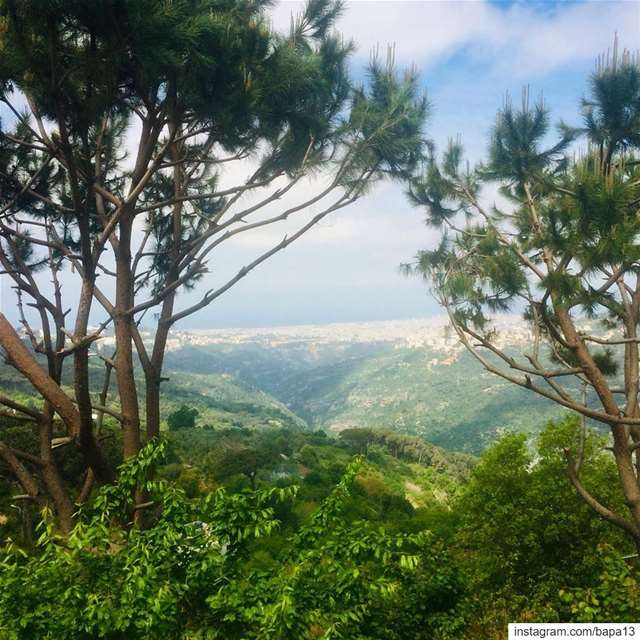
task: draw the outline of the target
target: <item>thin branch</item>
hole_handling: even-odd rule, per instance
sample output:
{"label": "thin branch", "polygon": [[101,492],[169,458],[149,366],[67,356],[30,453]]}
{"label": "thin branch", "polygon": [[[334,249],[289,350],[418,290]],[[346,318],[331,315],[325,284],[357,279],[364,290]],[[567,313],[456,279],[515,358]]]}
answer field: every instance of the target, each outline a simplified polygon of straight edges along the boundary
{"label": "thin branch", "polygon": [[44,169],[48,166],[52,159],[52,156],[48,156],[45,161],[31,177],[26,184],[22,186],[18,194],[14,197],[12,201],[0,210],[0,218],[4,217],[15,205],[17,201],[29,191]]}
{"label": "thin branch", "polygon": [[1,404],[13,410],[23,414],[29,416],[35,420],[39,421],[43,419],[43,414],[38,410],[23,404],[17,402],[8,397],[3,394],[0,394],[0,404]]}
{"label": "thin branch", "polygon": [[171,317],[167,322],[173,324],[183,318],[206,306],[229,289],[250,272],[263,262],[289,245],[300,237],[330,213],[350,204],[358,198],[356,197],[347,198],[343,196],[338,201],[312,218],[309,223],[300,228],[296,233],[291,236],[285,236],[282,241],[267,251],[257,258],[251,263],[241,268],[238,273],[223,285],[217,289],[208,291],[201,301],[182,311]]}
{"label": "thin branch", "polygon": [[576,465],[572,455],[569,449],[565,449],[564,454],[567,461],[567,473],[570,480],[577,492],[583,499],[598,515],[628,532],[637,540],[640,536],[640,531],[630,522],[615,513],[603,505],[590,494],[581,483],[576,473]]}
{"label": "thin branch", "polygon": [[574,401],[569,401],[535,384],[531,379],[530,375],[526,374],[521,378],[510,374],[495,366],[480,354],[467,337],[465,331],[456,322],[448,302],[441,300],[441,304],[446,308],[451,323],[461,341],[468,350],[482,365],[488,371],[516,385],[533,391],[565,407],[605,424],[631,425],[640,424],[640,419],[626,417],[620,414],[616,415],[601,412],[582,405]]}

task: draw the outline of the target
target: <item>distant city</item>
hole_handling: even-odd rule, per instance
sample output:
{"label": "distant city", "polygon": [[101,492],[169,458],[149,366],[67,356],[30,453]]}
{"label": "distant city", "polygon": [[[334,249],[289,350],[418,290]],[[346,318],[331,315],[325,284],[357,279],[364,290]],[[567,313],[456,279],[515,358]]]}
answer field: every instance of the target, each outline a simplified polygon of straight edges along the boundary
{"label": "distant city", "polygon": [[[259,328],[238,328],[184,331],[180,330],[171,332],[166,351],[175,351],[188,346],[259,344],[265,347],[276,348],[302,342],[309,347],[341,343],[389,343],[398,348],[427,348],[454,360],[463,347],[445,316],[405,320],[337,323],[314,325],[301,325]],[[497,346],[530,344],[532,338],[530,327],[516,315],[500,317],[495,324],[498,335]],[[115,337],[107,335],[95,344],[98,351],[115,348]],[[154,334],[143,331],[142,336],[145,342],[151,342]]]}
{"label": "distant city", "polygon": [[[173,330],[167,342],[167,351],[176,351],[189,346],[205,347],[211,345],[233,345],[252,344],[274,349],[297,344],[303,344],[310,348],[326,345],[387,343],[397,348],[419,349],[426,348],[449,358],[449,362],[440,360],[440,364],[447,364],[454,361],[463,348],[458,337],[445,316],[437,317],[379,321],[297,325],[257,328],[236,328],[197,330]],[[492,325],[496,332],[495,347],[522,346],[532,343],[533,337],[530,327],[519,315],[503,315],[495,319]],[[109,327],[93,345],[94,352],[101,353],[115,349],[115,339]],[[599,330],[591,323],[585,322],[580,325],[582,330],[599,334],[603,337],[611,337],[616,332]],[[150,345],[153,340],[153,332],[143,329],[141,333],[144,343]],[[35,331],[36,339],[42,339],[42,331]],[[98,329],[89,328],[89,333]]]}

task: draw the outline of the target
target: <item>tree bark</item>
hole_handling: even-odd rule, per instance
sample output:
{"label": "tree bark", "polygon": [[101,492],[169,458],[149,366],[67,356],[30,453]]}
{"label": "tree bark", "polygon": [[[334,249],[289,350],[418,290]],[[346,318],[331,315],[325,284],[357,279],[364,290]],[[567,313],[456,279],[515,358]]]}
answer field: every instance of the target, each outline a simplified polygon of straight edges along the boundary
{"label": "tree bark", "polygon": [[81,418],[72,401],[40,365],[24,344],[15,330],[4,315],[0,313],[0,344],[6,352],[13,366],[22,373],[62,419],[66,426],[69,434],[76,439],[87,464],[93,469],[97,479],[101,482],[110,482],[113,478],[113,473],[96,442],[93,434],[80,440],[81,426]]}
{"label": "tree bark", "polygon": [[170,328],[168,320],[172,317],[175,295],[171,293],[164,301],[156,332],[149,370],[146,374],[146,402],[147,420],[146,431],[148,440],[158,437],[160,432],[160,388],[162,381],[162,371],[167,340]]}
{"label": "tree bark", "polygon": [[[176,293],[173,289],[163,301],[156,331],[149,369],[146,373],[146,432],[148,440],[158,438],[160,431],[160,390],[166,345],[171,325],[170,321],[173,314]],[[170,249],[170,262],[166,280],[166,286],[171,287],[179,278],[178,267],[180,259],[182,232],[182,215],[184,203],[179,199],[184,195],[186,179],[179,161],[181,155],[183,151],[181,144],[172,143],[170,150],[172,159],[176,163],[173,170],[174,199],[179,200],[173,205],[172,218],[172,241]],[[172,84],[171,88],[172,104],[169,126],[171,136],[174,140],[181,133],[175,118],[175,89]]]}
{"label": "tree bark", "polygon": [[57,522],[61,531],[66,534],[70,532],[73,527],[73,516],[75,508],[64,485],[53,456],[51,445],[54,412],[50,404],[46,403],[43,418],[40,424],[40,456],[42,460],[41,477],[53,502],[57,517]]}
{"label": "tree bark", "polygon": [[116,255],[116,301],[114,315],[116,346],[115,366],[118,389],[121,405],[123,440],[123,452],[125,459],[137,455],[140,449],[140,423],[138,399],[134,373],[133,356],[133,336],[132,329],[133,317],[127,311],[133,307],[133,276],[131,270],[131,249],[133,217],[127,214],[122,216],[119,227],[120,231],[118,251]]}
{"label": "tree bark", "polygon": [[23,343],[16,331],[1,312],[0,314],[0,344],[6,352],[13,366],[21,372],[44,398],[49,401],[55,410],[65,423],[71,435],[78,436],[80,429],[80,417],[72,402],[53,379],[42,368],[31,353]]}
{"label": "tree bark", "polygon": [[30,496],[34,498],[39,495],[39,489],[38,484],[35,478],[29,471],[20,461],[13,451],[7,445],[0,441],[0,456],[5,462],[26,493]]}
{"label": "tree bark", "polygon": [[[560,304],[554,305],[557,318],[567,343],[574,352],[586,376],[596,392],[605,411],[612,416],[618,416],[621,412],[607,383],[606,379],[594,361],[592,356],[576,329],[572,319],[566,309]],[[616,465],[626,503],[636,530],[640,531],[640,486],[635,472],[630,445],[630,431],[629,426],[613,423],[610,426],[613,438],[613,452]]]}

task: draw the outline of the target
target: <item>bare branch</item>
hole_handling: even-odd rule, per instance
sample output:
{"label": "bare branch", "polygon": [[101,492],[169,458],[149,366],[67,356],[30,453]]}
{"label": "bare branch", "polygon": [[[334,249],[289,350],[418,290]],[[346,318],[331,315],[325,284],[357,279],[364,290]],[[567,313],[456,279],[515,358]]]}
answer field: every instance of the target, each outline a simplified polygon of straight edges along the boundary
{"label": "bare branch", "polygon": [[12,364],[27,378],[43,397],[47,399],[61,417],[73,435],[78,435],[80,431],[80,416],[69,398],[58,385],[40,366],[33,356],[24,345],[16,332],[4,315],[0,312],[0,344],[5,350]]}
{"label": "bare branch", "polygon": [[217,289],[208,291],[200,302],[176,314],[167,321],[172,324],[200,309],[205,307],[218,297],[224,293],[260,264],[292,243],[300,237],[330,213],[351,204],[356,198],[353,197],[348,199],[344,196],[333,205],[313,217],[310,221],[291,236],[285,236],[281,242],[267,251],[257,258],[251,263],[241,268],[235,276],[222,286]]}
{"label": "bare branch", "polygon": [[1,404],[13,410],[23,414],[29,416],[35,420],[39,421],[43,419],[43,414],[36,409],[20,403],[0,393],[0,404]]}
{"label": "bare branch", "polygon": [[0,456],[5,462],[20,484],[30,497],[35,497],[39,494],[39,489],[37,481],[25,466],[20,462],[13,449],[7,446],[4,442],[0,441]]}
{"label": "bare branch", "polygon": [[577,492],[583,499],[598,515],[630,533],[636,539],[640,538],[640,531],[630,522],[615,513],[603,505],[592,496],[585,488],[580,481],[576,473],[576,465],[572,455],[569,449],[565,449],[564,452],[567,463],[567,473],[570,480]]}
{"label": "bare branch", "polygon": [[600,422],[610,425],[631,425],[640,424],[640,419],[627,417],[619,413],[614,415],[592,409],[574,401],[569,401],[535,384],[528,373],[521,377],[508,373],[495,366],[480,354],[475,346],[470,342],[463,328],[459,326],[454,317],[448,302],[440,300],[447,311],[450,321],[461,341],[468,350],[482,365],[488,371],[516,385],[533,391],[567,408],[575,411]]}

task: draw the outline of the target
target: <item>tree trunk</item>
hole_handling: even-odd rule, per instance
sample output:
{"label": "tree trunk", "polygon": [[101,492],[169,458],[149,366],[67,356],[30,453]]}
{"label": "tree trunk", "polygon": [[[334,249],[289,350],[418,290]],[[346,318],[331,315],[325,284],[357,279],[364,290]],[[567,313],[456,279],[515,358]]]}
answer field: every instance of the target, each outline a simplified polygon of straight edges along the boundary
{"label": "tree trunk", "polygon": [[[146,405],[147,417],[146,432],[148,441],[158,437],[160,432],[160,386],[162,382],[162,371],[168,335],[171,327],[170,320],[173,314],[176,293],[173,291],[164,298],[158,322],[150,363],[150,369],[146,374]],[[182,232],[182,218],[183,204],[180,200],[173,206],[172,217],[172,241],[170,249],[170,264],[167,272],[166,285],[170,287],[178,278],[178,266],[180,259]],[[179,162],[182,151],[182,145],[173,143],[171,147],[171,158],[176,163],[173,170],[174,194],[176,198],[184,195],[184,188],[185,176]],[[172,105],[169,127],[170,133],[173,139],[178,135],[180,130],[175,119],[175,84],[171,82],[169,91]]]}
{"label": "tree trunk", "polygon": [[140,449],[140,426],[139,409],[133,362],[132,328],[133,318],[127,311],[133,307],[133,279],[131,271],[131,242],[133,219],[130,215],[123,215],[120,225],[119,247],[116,257],[116,303],[114,316],[116,345],[116,377],[121,405],[124,459],[136,456]]}
{"label": "tree trunk", "polygon": [[640,544],[640,488],[636,474],[630,449],[628,431],[629,430],[618,424],[611,426],[614,442],[613,451],[616,464],[626,503],[634,524],[638,532],[636,544]]}
{"label": "tree trunk", "polygon": [[149,370],[145,372],[146,376],[146,407],[147,415],[146,432],[148,441],[158,437],[160,432],[160,388],[162,381],[162,371],[167,341],[170,328],[169,320],[173,312],[175,293],[170,293],[164,301],[157,327]]}
{"label": "tree trunk", "polygon": [[42,479],[53,502],[59,527],[64,534],[69,533],[73,526],[73,515],[76,509],[68,494],[58,470],[51,447],[54,413],[50,404],[46,403],[40,427],[40,457],[43,462],[41,472]]}
{"label": "tree trunk", "polygon": [[160,379],[155,370],[149,373],[145,376],[146,388],[146,431],[147,441],[157,438],[160,432]]}
{"label": "tree trunk", "polygon": [[58,385],[39,364],[33,355],[23,343],[16,331],[3,314],[0,313],[0,344],[5,350],[11,362],[32,384],[45,400],[49,402],[54,410],[63,420],[70,435],[78,441],[87,465],[93,469],[96,476],[102,483],[112,481],[113,473],[93,437],[87,438],[83,442],[81,438],[81,417],[71,400]]}
{"label": "tree trunk", "polygon": [[[556,315],[563,333],[568,344],[575,354],[585,375],[592,385],[605,411],[610,415],[617,416],[621,413],[606,379],[596,364],[590,352],[576,329],[572,319],[566,309],[560,304],[554,305]],[[634,468],[630,446],[630,430],[628,426],[615,423],[610,424],[613,440],[613,453],[626,503],[637,533],[636,542],[640,541],[640,487]]]}

